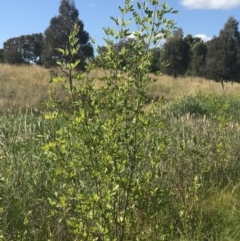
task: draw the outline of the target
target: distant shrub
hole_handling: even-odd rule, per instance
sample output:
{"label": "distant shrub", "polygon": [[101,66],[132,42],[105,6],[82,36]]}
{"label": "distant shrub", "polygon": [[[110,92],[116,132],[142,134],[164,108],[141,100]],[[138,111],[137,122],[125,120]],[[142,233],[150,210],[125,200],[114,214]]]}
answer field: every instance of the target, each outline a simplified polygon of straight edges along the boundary
{"label": "distant shrub", "polygon": [[179,117],[184,116],[188,114],[192,117],[198,117],[196,118],[203,117],[214,118],[214,116],[218,116],[219,112],[219,106],[228,105],[228,107],[225,112],[229,120],[240,121],[240,99],[236,96],[221,95],[213,94],[204,94],[200,93],[196,95],[186,96],[172,103],[168,108],[171,114],[175,117]]}

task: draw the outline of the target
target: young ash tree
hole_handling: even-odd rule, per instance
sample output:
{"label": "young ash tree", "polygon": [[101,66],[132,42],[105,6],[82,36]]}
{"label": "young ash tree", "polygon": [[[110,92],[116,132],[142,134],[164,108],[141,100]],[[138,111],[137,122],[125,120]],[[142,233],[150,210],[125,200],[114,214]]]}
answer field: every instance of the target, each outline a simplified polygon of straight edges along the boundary
{"label": "young ash tree", "polygon": [[[70,95],[69,109],[55,108],[45,115],[46,120],[51,122],[64,120],[53,138],[43,146],[43,150],[52,164],[50,179],[48,183],[49,187],[52,191],[46,199],[49,203],[49,220],[57,220],[59,230],[64,230],[66,240],[102,240],[106,241],[141,240],[163,240],[170,235],[171,231],[161,223],[161,209],[168,201],[164,194],[165,192],[161,178],[163,174],[159,161],[165,154],[167,138],[162,133],[163,125],[159,118],[158,108],[154,103],[148,112],[144,111],[148,84],[155,80],[148,75],[151,65],[153,52],[150,50],[161,40],[162,36],[168,36],[175,24],[164,15],[176,12],[165,3],[161,4],[156,0],[150,0],[146,2],[137,2],[133,5],[131,0],[125,0],[125,6],[119,7],[121,18],[110,17],[115,23],[118,31],[112,28],[103,28],[106,34],[104,54],[99,56],[98,60],[103,69],[107,69],[106,76],[97,79],[102,82],[101,87],[96,87],[94,79],[89,77],[89,73],[94,67],[93,63],[88,63],[85,73],[81,74],[76,73],[72,76],[73,80],[80,81],[78,85],[68,86],[62,77],[52,78],[52,82],[61,82]],[[57,49],[69,59],[77,52],[79,46],[77,42],[78,36],[81,26],[75,26],[69,37],[69,48]],[[134,33],[135,41],[131,41],[119,51],[115,46],[130,35],[131,18],[138,28]],[[78,61],[67,64],[65,60],[57,62],[63,67],[71,71],[76,67]],[[48,228],[53,238],[56,234],[54,229]],[[51,102],[53,106],[59,105],[60,101]]]}

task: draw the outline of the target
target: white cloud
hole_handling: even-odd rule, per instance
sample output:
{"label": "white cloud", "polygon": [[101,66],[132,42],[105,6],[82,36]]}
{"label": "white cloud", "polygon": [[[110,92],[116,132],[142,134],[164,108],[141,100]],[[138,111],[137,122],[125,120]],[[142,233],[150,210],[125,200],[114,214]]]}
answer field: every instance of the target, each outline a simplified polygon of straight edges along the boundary
{"label": "white cloud", "polygon": [[181,4],[186,7],[188,8],[195,9],[229,9],[234,8],[240,6],[240,0],[181,0]]}
{"label": "white cloud", "polygon": [[135,34],[134,36],[134,32],[132,33],[127,37],[131,39],[136,39]]}
{"label": "white cloud", "polygon": [[200,38],[205,42],[206,42],[212,39],[212,37],[207,36],[204,34],[198,34],[193,37],[199,37]]}
{"label": "white cloud", "polygon": [[[164,45],[165,41],[166,43],[166,38],[163,38],[163,33],[162,35],[161,33],[162,37],[157,44],[157,45],[161,46]],[[136,39],[136,37],[133,31],[127,38],[132,39]],[[149,39],[146,39],[147,43]]]}

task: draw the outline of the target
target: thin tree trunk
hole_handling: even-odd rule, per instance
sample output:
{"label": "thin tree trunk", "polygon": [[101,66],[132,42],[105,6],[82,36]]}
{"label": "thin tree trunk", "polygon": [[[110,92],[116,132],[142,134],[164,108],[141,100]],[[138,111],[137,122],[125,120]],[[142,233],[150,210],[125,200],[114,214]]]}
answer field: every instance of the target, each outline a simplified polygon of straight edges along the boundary
{"label": "thin tree trunk", "polygon": [[72,72],[73,71],[69,70],[69,75],[68,76],[69,80],[69,84],[71,93],[72,93],[72,87],[73,89],[72,80]]}
{"label": "thin tree trunk", "polygon": [[224,82],[222,78],[221,80],[221,87],[223,91],[224,89]]}

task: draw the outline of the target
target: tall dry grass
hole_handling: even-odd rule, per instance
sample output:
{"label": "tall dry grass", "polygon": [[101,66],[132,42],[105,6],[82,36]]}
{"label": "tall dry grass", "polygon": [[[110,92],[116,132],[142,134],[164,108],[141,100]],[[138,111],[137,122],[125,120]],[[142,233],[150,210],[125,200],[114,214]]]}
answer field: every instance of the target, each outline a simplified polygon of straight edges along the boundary
{"label": "tall dry grass", "polygon": [[158,77],[157,81],[154,83],[149,85],[149,97],[156,99],[163,96],[167,100],[173,100],[177,98],[177,97],[181,97],[187,95],[194,95],[200,92],[207,93],[213,93],[222,95],[226,94],[236,95],[240,94],[240,84],[236,83],[232,83],[228,82],[224,83],[224,91],[222,88],[221,84],[217,82],[198,77],[180,77],[175,79],[169,76],[163,75]]}
{"label": "tall dry grass", "polygon": [[47,100],[49,96],[48,93],[49,90],[55,90],[58,97],[65,96],[60,86],[54,83],[49,83],[52,77],[53,77],[57,74],[63,75],[63,71],[56,69],[46,69],[40,66],[21,66],[5,64],[0,64],[0,108],[11,108],[15,109],[28,107],[41,109],[43,107],[42,102]]}
{"label": "tall dry grass", "polygon": [[[53,75],[59,74],[63,74],[59,69],[48,69],[38,66],[19,66],[4,64],[0,64],[0,107],[4,108],[15,107],[26,107],[26,106],[39,108],[41,106],[40,102],[46,100],[48,97],[47,91],[51,89],[57,89],[59,90],[57,86],[53,84],[49,84],[49,81]],[[152,100],[156,100],[163,97],[166,101],[171,101],[179,97],[187,95],[194,95],[200,92],[206,93],[229,94],[235,95],[240,94],[240,85],[236,83],[233,84],[229,83],[225,83],[225,89],[222,91],[221,84],[213,81],[209,81],[203,78],[193,77],[180,77],[176,79],[163,75],[158,77],[156,82],[149,85],[148,94],[148,98]],[[91,78],[95,78],[95,84],[99,87],[104,84],[99,79],[109,73],[99,69],[95,69],[90,72],[89,77]]]}
{"label": "tall dry grass", "polygon": [[43,68],[39,66],[19,66],[4,64],[0,64],[0,106],[5,107],[16,107],[31,106],[29,107],[39,106],[39,102],[45,100],[47,97],[47,92],[49,88],[49,81],[51,76],[49,70]]}

